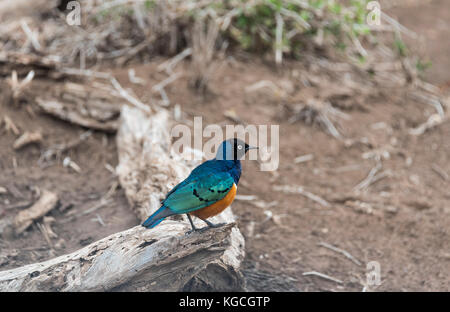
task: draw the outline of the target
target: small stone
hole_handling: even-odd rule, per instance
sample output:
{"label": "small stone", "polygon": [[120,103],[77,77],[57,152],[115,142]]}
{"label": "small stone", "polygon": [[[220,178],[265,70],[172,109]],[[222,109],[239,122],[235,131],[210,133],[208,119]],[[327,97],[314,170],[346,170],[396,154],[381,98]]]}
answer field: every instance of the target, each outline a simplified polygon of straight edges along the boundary
{"label": "small stone", "polygon": [[406,166],[409,167],[412,165],[413,161],[414,160],[410,157],[407,157],[405,161]]}
{"label": "small stone", "polygon": [[392,205],[389,205],[385,206],[386,213],[387,212],[392,214],[396,214],[398,211],[398,207]]}
{"label": "small stone", "polygon": [[420,184],[420,177],[418,175],[414,174],[413,174],[409,176],[409,179],[413,184],[418,185]]}
{"label": "small stone", "polygon": [[424,200],[416,199],[417,200],[412,200],[407,202],[407,205],[414,208],[418,210],[426,210],[431,208],[431,206],[429,202]]}

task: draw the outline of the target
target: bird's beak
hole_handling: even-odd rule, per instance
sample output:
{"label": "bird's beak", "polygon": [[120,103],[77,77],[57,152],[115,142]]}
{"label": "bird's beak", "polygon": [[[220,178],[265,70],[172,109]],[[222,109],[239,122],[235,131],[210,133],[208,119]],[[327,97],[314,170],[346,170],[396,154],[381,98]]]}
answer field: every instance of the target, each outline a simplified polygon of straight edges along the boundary
{"label": "bird's beak", "polygon": [[246,149],[248,150],[255,149],[259,149],[259,147],[256,147],[250,146]]}

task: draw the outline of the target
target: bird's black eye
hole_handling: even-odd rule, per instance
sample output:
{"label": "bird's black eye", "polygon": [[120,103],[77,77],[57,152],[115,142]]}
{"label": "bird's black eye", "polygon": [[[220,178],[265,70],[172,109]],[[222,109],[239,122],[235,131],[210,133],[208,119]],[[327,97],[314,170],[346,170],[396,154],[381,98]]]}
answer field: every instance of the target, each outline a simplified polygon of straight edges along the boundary
{"label": "bird's black eye", "polygon": [[242,150],[243,146],[242,148],[242,145],[239,145],[237,146],[238,150]]}

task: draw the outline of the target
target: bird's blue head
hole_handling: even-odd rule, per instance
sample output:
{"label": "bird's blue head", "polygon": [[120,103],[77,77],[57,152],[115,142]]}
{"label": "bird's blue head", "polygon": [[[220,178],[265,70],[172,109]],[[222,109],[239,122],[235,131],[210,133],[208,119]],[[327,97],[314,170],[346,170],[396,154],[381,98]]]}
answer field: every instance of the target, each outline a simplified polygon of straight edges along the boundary
{"label": "bird's blue head", "polygon": [[234,139],[229,139],[222,142],[218,149],[216,156],[216,160],[239,160],[244,157],[248,150],[253,149],[257,149],[257,147],[252,147],[247,144],[240,139],[232,138]]}

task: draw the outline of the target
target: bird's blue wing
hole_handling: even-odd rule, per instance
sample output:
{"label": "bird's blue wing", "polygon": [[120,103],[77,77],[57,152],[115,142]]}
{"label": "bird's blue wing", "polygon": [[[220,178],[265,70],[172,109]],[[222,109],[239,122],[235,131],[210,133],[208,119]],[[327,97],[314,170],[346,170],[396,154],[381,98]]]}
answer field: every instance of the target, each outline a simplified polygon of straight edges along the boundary
{"label": "bird's blue wing", "polygon": [[205,171],[201,172],[197,171],[196,174],[192,175],[175,187],[167,196],[163,203],[167,207],[174,212],[178,214],[187,213],[206,207],[224,198],[232,187],[234,182],[233,177],[227,172],[210,172]]}
{"label": "bird's blue wing", "polygon": [[174,192],[179,188],[184,186],[189,183],[195,179],[197,179],[201,176],[208,175],[212,173],[213,172],[215,172],[223,170],[223,166],[221,166],[221,164],[216,161],[212,160],[208,160],[203,163],[195,168],[193,170],[187,178],[183,181],[178,184],[171,190],[166,195],[166,199]]}

